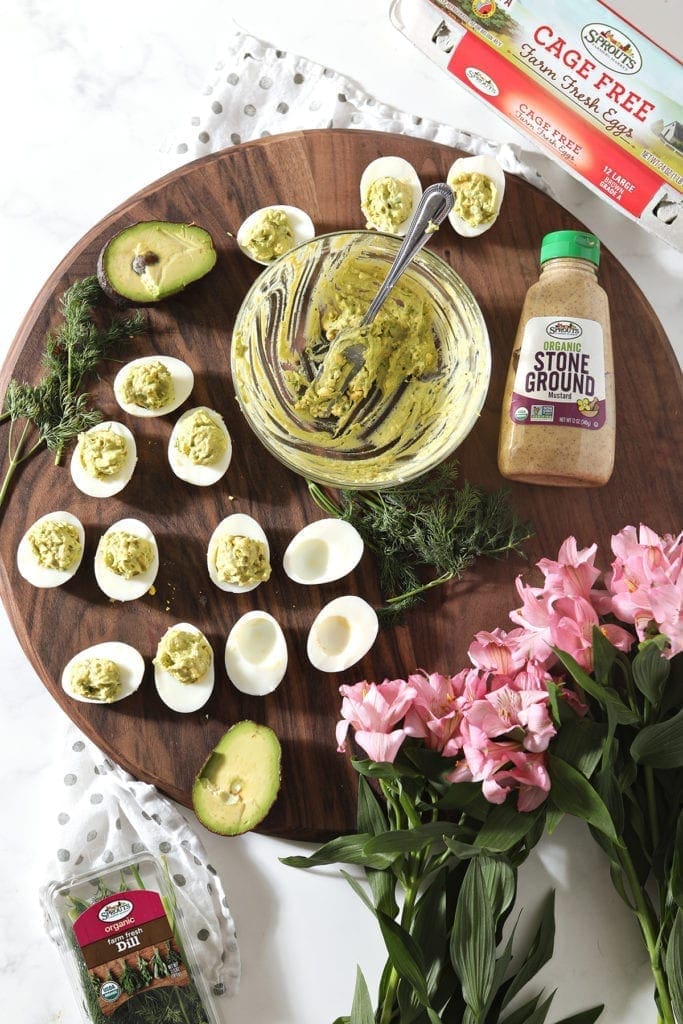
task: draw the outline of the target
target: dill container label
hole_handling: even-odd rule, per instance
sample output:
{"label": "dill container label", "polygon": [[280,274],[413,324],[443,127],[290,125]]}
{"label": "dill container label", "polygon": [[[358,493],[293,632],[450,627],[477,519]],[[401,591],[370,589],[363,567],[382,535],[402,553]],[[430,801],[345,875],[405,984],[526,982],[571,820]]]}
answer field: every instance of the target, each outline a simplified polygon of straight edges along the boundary
{"label": "dill container label", "polygon": [[150,890],[133,890],[116,893],[93,904],[74,921],[73,930],[87,970],[88,980],[103,1015],[111,1016],[130,999],[150,990],[167,986],[187,986],[190,979],[159,894]]}
{"label": "dill container label", "polygon": [[531,425],[567,426],[594,430],[602,428],[606,421],[606,389],[603,330],[601,324],[591,319],[577,317],[537,316],[529,319],[525,325],[509,408],[510,419],[518,426]]}

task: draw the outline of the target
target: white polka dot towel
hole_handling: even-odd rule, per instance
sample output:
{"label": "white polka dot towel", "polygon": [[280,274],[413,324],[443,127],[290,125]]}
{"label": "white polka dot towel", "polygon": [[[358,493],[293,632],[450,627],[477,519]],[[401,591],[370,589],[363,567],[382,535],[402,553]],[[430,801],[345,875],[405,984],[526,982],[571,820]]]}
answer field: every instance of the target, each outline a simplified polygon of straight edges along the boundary
{"label": "white polka dot towel", "polygon": [[105,756],[73,726],[68,726],[62,763],[65,767],[57,789],[55,810],[56,837],[47,876],[48,881],[63,881],[75,875],[102,868],[146,849],[165,861],[175,885],[186,929],[191,936],[200,966],[214,995],[235,994],[239,986],[240,958],[233,921],[221,880],[210,863],[201,841],[175,807],[152,786],[135,779]]}

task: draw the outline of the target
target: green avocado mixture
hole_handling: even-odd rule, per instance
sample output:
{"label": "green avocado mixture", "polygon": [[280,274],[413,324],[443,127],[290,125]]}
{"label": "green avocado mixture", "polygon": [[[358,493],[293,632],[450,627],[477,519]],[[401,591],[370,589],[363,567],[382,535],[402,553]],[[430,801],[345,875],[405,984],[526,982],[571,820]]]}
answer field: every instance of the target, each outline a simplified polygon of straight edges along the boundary
{"label": "green avocado mixture", "polygon": [[203,678],[211,665],[212,656],[211,647],[201,634],[179,629],[171,629],[161,638],[153,664],[175,676],[181,683],[191,685]]}
{"label": "green avocado mixture", "polygon": [[105,480],[118,472],[125,463],[128,451],[126,438],[109,429],[104,428],[80,434],[78,442],[79,458],[81,466],[90,476],[99,480]]}
{"label": "green avocado mixture", "polygon": [[79,660],[73,665],[69,677],[69,685],[74,694],[90,699],[108,703],[115,700],[120,690],[120,672],[119,667],[115,662],[108,659],[95,657]]}
{"label": "green avocado mixture", "polygon": [[240,535],[229,535],[218,538],[215,553],[215,567],[218,578],[223,582],[239,586],[243,586],[266,581],[270,578],[271,570],[266,548],[262,541]]}
{"label": "green avocado mixture", "polygon": [[227,448],[227,438],[220,426],[206,411],[200,409],[185,419],[179,427],[175,442],[177,450],[196,465],[213,465],[222,457]]}
{"label": "green avocado mixture", "polygon": [[243,246],[251,256],[260,261],[270,262],[287,252],[294,246],[294,234],[288,217],[285,211],[271,208],[263,211],[245,235],[242,241]]}
{"label": "green avocado mixture", "polygon": [[45,520],[29,530],[27,539],[32,553],[38,564],[43,568],[58,570],[67,570],[75,563],[82,553],[82,547],[78,532],[75,526],[70,523],[51,520]]}
{"label": "green avocado mixture", "polygon": [[171,374],[167,367],[158,359],[131,367],[124,381],[122,390],[123,398],[128,404],[135,405],[148,410],[156,410],[163,407],[174,399],[174,388]]}
{"label": "green avocado mixture", "polygon": [[394,395],[403,383],[411,379],[419,379],[436,372],[439,361],[429,304],[421,294],[404,280],[397,285],[371,325],[364,327],[359,326],[371,298],[378,288],[376,275],[352,260],[346,260],[338,269],[323,301],[320,323],[321,335],[332,343],[323,358],[312,382],[305,387],[295,404],[296,410],[306,418],[343,420],[376,388],[385,398]]}
{"label": "green avocado mixture", "polygon": [[383,177],[374,180],[367,190],[362,205],[362,210],[367,219],[367,227],[376,229],[383,232],[394,233],[397,227],[410,217],[413,207],[412,190],[409,184],[399,179],[391,177]]}
{"label": "green avocado mixture", "polygon": [[487,176],[477,172],[460,175],[449,181],[455,195],[454,212],[473,227],[486,223],[494,217],[496,212],[497,189],[493,181]]}
{"label": "green avocado mixture", "polygon": [[101,554],[105,564],[110,570],[126,579],[130,579],[146,571],[152,564],[154,557],[154,549],[152,543],[147,539],[130,533],[126,531],[113,531],[105,535],[101,543]]}

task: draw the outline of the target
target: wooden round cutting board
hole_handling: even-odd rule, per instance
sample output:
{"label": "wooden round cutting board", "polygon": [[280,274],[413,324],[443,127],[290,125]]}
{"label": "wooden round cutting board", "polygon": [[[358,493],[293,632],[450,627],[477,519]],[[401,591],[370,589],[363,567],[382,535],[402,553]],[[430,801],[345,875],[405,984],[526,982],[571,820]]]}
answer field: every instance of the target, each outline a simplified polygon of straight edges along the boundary
{"label": "wooden round cutting board", "polygon": [[[510,484],[512,504],[536,529],[523,558],[479,563],[464,580],[436,591],[397,628],[382,631],[372,652],[350,671],[333,677],[313,670],[305,655],[306,631],[322,604],[344,592],[358,593],[379,604],[375,567],[368,553],[350,578],[322,587],[297,587],[281,570],[282,553],[296,530],[322,514],[310,499],[305,482],[275,461],[252,434],[235,403],[229,368],[231,332],[236,313],[259,268],[240,254],[232,236],[248,212],[271,203],[290,203],[309,211],[318,232],[365,226],[357,195],[363,168],[376,156],[394,154],[412,161],[424,185],[443,179],[457,152],[442,146],[402,136],[358,131],[314,131],[271,137],[205,157],[153,183],[97,224],[60,264],[35,300],[15,340],[0,377],[2,392],[11,376],[37,381],[44,335],[59,322],[59,297],[74,280],[93,273],[100,246],[116,231],[139,220],[197,221],[213,235],[219,262],[207,277],[149,311],[149,332],[121,352],[121,360],[157,352],[175,355],[190,363],[197,377],[190,405],[204,404],[223,413],[233,438],[234,461],[220,485],[202,490],[181,482],[169,471],[166,450],[174,417],[132,421],[117,409],[111,385],[118,364],[111,363],[91,391],[106,418],[123,418],[137,435],[139,462],[131,483],[120,495],[107,500],[89,499],[74,488],[67,465],[55,467],[47,451],[29,460],[16,477],[1,515],[0,584],[3,601],[23,648],[49,691],[75,723],[121,766],[189,806],[192,779],[220,735],[233,723],[246,717],[272,726],[283,744],[283,775],[280,796],[260,830],[298,839],[318,839],[355,828],[355,776],[347,757],[335,751],[334,725],[340,714],[339,684],[404,676],[418,668],[453,673],[467,666],[466,650],[475,631],[509,626],[508,611],[516,605],[515,576],[521,572],[533,579],[538,558],[555,556],[562,539],[573,533],[582,547],[598,541],[602,568],[610,562],[609,536],[627,524],[644,522],[661,533],[680,529],[681,373],[658,318],[630,277],[611,254],[604,250],[599,277],[610,298],[616,365],[618,433],[616,467],[610,483],[597,491]],[[462,479],[492,490],[504,484],[496,465],[499,412],[508,358],[526,289],[536,279],[541,236],[552,230],[583,227],[552,199],[510,175],[502,214],[493,229],[479,238],[462,240],[446,225],[429,243],[470,285],[488,325],[493,355],[492,381],[480,421],[457,454]],[[160,636],[177,621],[191,621],[205,632],[216,653],[217,681],[211,701],[198,712],[182,716],[167,709],[156,695],[150,665]],[[111,603],[96,586],[92,565],[97,539],[111,523],[127,515],[145,520],[158,538],[161,565],[154,594],[126,604]],[[289,639],[289,669],[279,689],[265,698],[248,698],[231,687],[222,662],[228,630],[240,615],[257,607],[276,615]],[[64,663],[78,650],[107,638],[132,642],[147,660],[145,679],[136,696],[105,707],[74,702],[63,693],[59,680]],[[204,557],[209,536],[220,519],[235,510],[253,515],[268,532],[274,569],[270,582],[239,596],[219,592],[209,581]],[[67,508],[85,523],[86,547],[82,566],[69,584],[56,590],[35,590],[18,575],[15,558],[20,536],[42,513]],[[7,426],[0,428],[0,451],[5,452]]]}

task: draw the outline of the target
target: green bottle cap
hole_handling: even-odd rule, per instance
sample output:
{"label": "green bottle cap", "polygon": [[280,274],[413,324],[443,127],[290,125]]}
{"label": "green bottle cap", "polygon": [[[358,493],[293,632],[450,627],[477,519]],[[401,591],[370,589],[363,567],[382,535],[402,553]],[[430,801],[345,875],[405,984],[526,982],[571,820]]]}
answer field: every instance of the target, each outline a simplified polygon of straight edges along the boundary
{"label": "green bottle cap", "polygon": [[600,241],[595,235],[585,232],[570,230],[554,231],[545,235],[541,243],[540,260],[541,266],[550,259],[571,257],[587,260],[599,267],[600,257]]}

